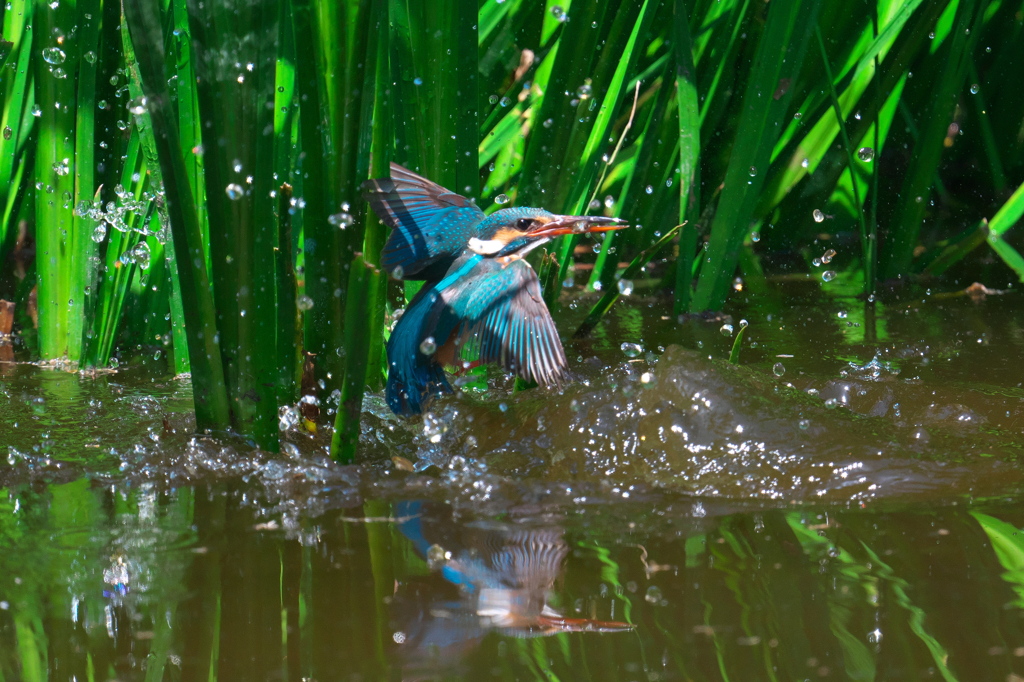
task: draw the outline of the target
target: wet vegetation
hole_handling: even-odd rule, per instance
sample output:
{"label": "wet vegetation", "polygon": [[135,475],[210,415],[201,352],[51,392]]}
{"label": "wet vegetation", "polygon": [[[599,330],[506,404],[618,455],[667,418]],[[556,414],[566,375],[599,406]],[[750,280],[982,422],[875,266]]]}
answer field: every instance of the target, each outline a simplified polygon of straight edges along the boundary
{"label": "wet vegetation", "polygon": [[[0,659],[0,680],[116,679],[1022,679],[1024,672],[1023,436],[1024,272],[1024,7],[1019,0],[884,0],[857,4],[811,0],[282,0],[210,1],[8,0],[0,4]],[[359,192],[365,179],[385,177],[395,161],[493,211],[511,205],[627,219],[633,228],[597,236],[568,235],[532,255],[575,379],[560,392],[528,388],[490,367],[455,376],[459,391],[416,420],[397,419],[384,404],[385,339],[417,288],[378,267],[387,233]]]}

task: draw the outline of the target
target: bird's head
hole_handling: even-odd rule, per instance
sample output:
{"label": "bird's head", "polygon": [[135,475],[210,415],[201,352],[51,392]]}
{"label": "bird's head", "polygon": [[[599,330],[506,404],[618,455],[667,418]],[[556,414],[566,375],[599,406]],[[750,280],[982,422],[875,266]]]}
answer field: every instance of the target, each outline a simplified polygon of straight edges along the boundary
{"label": "bird's head", "polygon": [[477,236],[470,239],[468,245],[471,250],[482,255],[499,257],[525,253],[557,236],[616,230],[626,226],[622,219],[599,216],[575,216],[554,214],[539,208],[520,207],[498,210],[480,223]]}

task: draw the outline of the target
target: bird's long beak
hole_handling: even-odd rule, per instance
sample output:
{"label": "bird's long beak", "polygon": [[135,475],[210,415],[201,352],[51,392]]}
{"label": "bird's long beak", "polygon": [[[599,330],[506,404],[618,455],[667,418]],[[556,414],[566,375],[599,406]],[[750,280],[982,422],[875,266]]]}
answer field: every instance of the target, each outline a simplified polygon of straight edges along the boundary
{"label": "bird's long beak", "polygon": [[548,238],[570,234],[580,234],[594,232],[604,232],[622,229],[628,226],[623,219],[598,216],[581,216],[559,215],[552,220],[533,229],[528,233],[528,237],[539,238],[543,237]]}

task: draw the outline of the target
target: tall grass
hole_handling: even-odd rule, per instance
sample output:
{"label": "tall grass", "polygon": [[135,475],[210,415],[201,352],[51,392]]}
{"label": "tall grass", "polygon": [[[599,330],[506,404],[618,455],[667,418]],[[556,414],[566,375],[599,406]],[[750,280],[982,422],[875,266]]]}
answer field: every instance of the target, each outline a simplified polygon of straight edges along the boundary
{"label": "tall grass", "polygon": [[[155,345],[175,372],[191,372],[201,428],[237,431],[263,447],[277,448],[279,408],[295,400],[304,351],[314,354],[318,402],[340,395],[333,445],[339,459],[353,458],[364,391],[382,385],[387,316],[405,303],[397,285],[376,267],[386,232],[358,195],[363,180],[383,175],[393,159],[494,210],[499,195],[554,211],[622,216],[636,225],[584,249],[567,237],[537,261],[550,302],[566,284],[605,292],[587,327],[639,278],[671,289],[675,313],[720,310],[738,277],[797,267],[816,277],[832,268],[857,281],[867,299],[921,278],[977,276],[974,250],[988,243],[1009,269],[983,271],[995,282],[1024,272],[1019,229],[1024,142],[1018,134],[1024,99],[1013,78],[1024,66],[1020,5],[999,0],[880,0],[863,9],[808,0],[755,3],[748,0],[519,0],[437,3],[420,0],[288,0],[214,4],[176,0],[148,7],[97,0],[51,5],[15,0],[0,9],[0,260],[23,262],[31,252],[22,233],[35,240],[35,258],[24,273],[2,269],[0,295],[27,309],[35,285],[39,303],[38,356],[78,366],[104,367],[131,359],[125,347]],[[830,249],[837,252],[828,269],[814,259]]]}

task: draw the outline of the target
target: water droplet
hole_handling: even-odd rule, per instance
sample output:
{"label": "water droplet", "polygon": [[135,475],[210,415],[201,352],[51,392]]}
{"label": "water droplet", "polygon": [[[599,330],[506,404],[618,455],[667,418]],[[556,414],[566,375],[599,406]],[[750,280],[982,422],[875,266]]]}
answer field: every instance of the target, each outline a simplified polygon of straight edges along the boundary
{"label": "water droplet", "polygon": [[304,294],[299,296],[296,301],[297,308],[301,311],[307,311],[311,309],[314,305],[312,298]]}
{"label": "water droplet", "polygon": [[620,279],[617,284],[618,291],[621,295],[628,296],[632,294],[634,289],[634,284],[632,280],[624,279]]}
{"label": "water droplet", "polygon": [[404,275],[404,268],[400,265],[398,265],[392,270],[391,275],[394,279],[399,280],[403,279]]}
{"label": "water droplet", "polygon": [[625,355],[630,358],[638,357],[643,352],[643,348],[640,344],[627,342],[623,342],[620,346],[620,348]]}
{"label": "water droplet", "polygon": [[809,160],[808,158],[804,158],[801,162],[801,167],[807,169],[805,168],[809,168]]}
{"label": "water droplet", "polygon": [[67,176],[70,172],[70,168],[69,159],[65,158],[61,162],[55,163],[52,167],[53,171],[59,176]]}
{"label": "water droplet", "polygon": [[495,94],[491,94],[488,99],[489,103],[493,105],[498,103],[499,99],[499,96]]}
{"label": "water droplet", "polygon": [[244,195],[244,191],[242,187],[236,183],[230,183],[225,189],[227,195],[230,200],[234,201],[239,199]]}
{"label": "water droplet", "polygon": [[609,209],[613,208],[614,204],[614,197],[609,195],[604,198],[604,204],[605,208]]}
{"label": "water droplet", "polygon": [[760,233],[758,231],[754,231],[750,234],[752,242],[757,243],[760,241],[761,237]]}
{"label": "water droplet", "polygon": [[649,185],[647,185],[645,189],[646,194],[650,195],[653,194],[653,186]]}
{"label": "water droplet", "polygon": [[781,362],[776,362],[773,366],[772,370],[774,375],[778,377],[782,377],[785,373],[786,369]]}
{"label": "water droplet", "polygon": [[97,54],[93,51],[87,51],[83,56],[84,60],[89,63],[92,64],[96,63],[97,59]]}
{"label": "water droplet", "polygon": [[424,355],[433,355],[437,349],[437,345],[433,337],[428,336],[420,343],[419,348],[420,352]]}
{"label": "water droplet", "polygon": [[980,91],[979,85],[976,83],[971,85],[969,90],[971,94],[976,94]]}
{"label": "water droplet", "polygon": [[834,270],[827,270],[822,273],[822,280],[825,282],[831,282],[836,278],[837,274]]}
{"label": "water droplet", "polygon": [[836,251],[833,249],[829,249],[821,256],[821,263],[825,264],[829,264],[836,255]]}
{"label": "water droplet", "polygon": [[810,421],[806,419],[801,419],[798,423],[798,427],[802,430],[806,430],[808,429],[810,425]]}
{"label": "water droplet", "polygon": [[568,19],[567,15],[564,10],[561,6],[556,5],[551,8],[551,13],[555,18],[558,22],[564,22]]}
{"label": "water droplet", "polygon": [[107,234],[107,228],[105,223],[99,223],[94,229],[91,238],[95,243],[101,243],[105,238]]}
{"label": "water droplet", "polygon": [[800,112],[796,112],[794,115],[794,119],[796,120],[800,120],[802,117],[802,113]]}
{"label": "water droplet", "polygon": [[662,590],[659,587],[652,585],[645,591],[645,600],[652,604],[660,604],[663,598]]}
{"label": "water droplet", "polygon": [[414,85],[418,86],[423,84],[423,79],[420,77],[415,77],[413,80]]}
{"label": "water droplet", "polygon": [[44,61],[52,65],[58,65],[64,63],[67,55],[58,47],[50,47],[42,50],[42,56]]}
{"label": "water droplet", "polygon": [[133,256],[134,260],[139,267],[144,270],[149,268],[151,255],[148,244],[144,241],[138,244],[133,251]]}
{"label": "water droplet", "polygon": [[820,223],[825,220],[825,216],[822,211],[818,209],[813,209],[812,216],[815,222]]}
{"label": "water droplet", "polygon": [[729,324],[723,324],[720,328],[720,333],[724,336],[731,337],[734,331],[733,325]]}
{"label": "water droplet", "polygon": [[551,128],[554,122],[552,118],[547,118],[542,124],[544,128]]}
{"label": "water droplet", "polygon": [[63,68],[57,67],[52,70],[52,75],[58,80],[67,78],[67,74]]}
{"label": "water droplet", "polygon": [[31,112],[34,117],[41,117],[42,111],[38,104],[33,104],[32,109],[31,107]]}
{"label": "water droplet", "polygon": [[751,177],[755,177],[757,174],[757,169],[755,166],[751,166],[748,171],[748,173]]}
{"label": "water droplet", "polygon": [[588,98],[592,95],[592,87],[589,83],[585,83],[579,87],[576,91],[576,95],[582,100]]}
{"label": "water droplet", "polygon": [[346,212],[340,212],[329,216],[328,220],[329,224],[344,230],[345,229],[353,224],[354,220],[353,216]]}
{"label": "water droplet", "polygon": [[13,129],[9,126],[5,126],[3,129],[3,139],[8,140],[12,139],[13,133]]}
{"label": "water droplet", "polygon": [[508,204],[509,198],[506,194],[502,193],[495,197],[494,202],[500,205]]}
{"label": "water droplet", "polygon": [[501,107],[506,108],[510,106],[511,102],[510,98],[506,97],[502,97],[499,102],[499,103]]}
{"label": "water droplet", "polygon": [[131,100],[128,105],[128,110],[135,115],[141,115],[145,113],[147,109],[147,98],[144,96],[140,96]]}
{"label": "water droplet", "polygon": [[857,153],[858,158],[863,162],[872,162],[874,155],[874,149],[870,147],[861,147]]}
{"label": "water droplet", "polygon": [[237,159],[235,159],[232,164],[233,171],[236,173],[241,173],[243,169],[243,165],[241,161]]}

